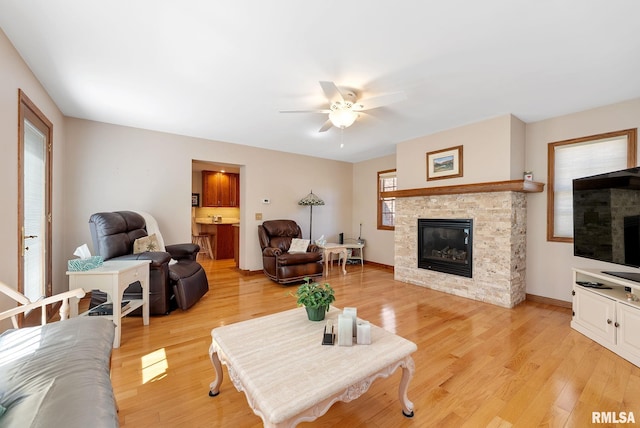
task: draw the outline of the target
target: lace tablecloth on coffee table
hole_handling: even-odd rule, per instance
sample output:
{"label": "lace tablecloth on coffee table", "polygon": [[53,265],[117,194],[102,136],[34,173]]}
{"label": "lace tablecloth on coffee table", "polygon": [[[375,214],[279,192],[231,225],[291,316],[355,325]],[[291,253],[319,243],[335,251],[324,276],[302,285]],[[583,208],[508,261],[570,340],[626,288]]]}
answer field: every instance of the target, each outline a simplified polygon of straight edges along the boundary
{"label": "lace tablecloth on coffee table", "polygon": [[[399,366],[404,370],[399,388],[399,398],[404,416],[413,416],[413,404],[407,397],[408,386],[415,370],[414,363],[410,355],[417,350],[417,346],[412,342],[371,324],[372,344],[347,346],[327,346],[321,344],[325,322],[313,322],[308,320],[303,307],[213,329],[210,357],[216,372],[216,379],[210,384],[210,396],[218,395],[223,376],[221,364],[226,365],[233,384],[240,391],[244,391],[250,406],[256,414],[262,418],[265,427],[285,427],[294,426],[303,421],[311,421],[321,416],[337,401],[349,402],[364,394],[375,379],[390,376]],[[337,317],[342,312],[333,306],[327,314],[337,328]]]}

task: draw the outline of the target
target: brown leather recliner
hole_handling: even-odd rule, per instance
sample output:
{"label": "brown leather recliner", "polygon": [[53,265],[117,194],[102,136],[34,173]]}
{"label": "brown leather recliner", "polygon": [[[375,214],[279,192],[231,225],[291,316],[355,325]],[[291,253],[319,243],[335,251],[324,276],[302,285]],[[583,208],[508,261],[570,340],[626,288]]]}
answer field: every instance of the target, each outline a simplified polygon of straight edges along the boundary
{"label": "brown leather recliner", "polygon": [[[186,310],[201,298],[208,290],[208,282],[205,271],[195,259],[200,246],[190,243],[169,245],[165,246],[166,252],[156,251],[133,254],[133,246],[136,239],[147,236],[145,220],[142,215],[131,211],[93,213],[89,221],[95,254],[102,256],[105,261],[112,259],[123,260],[150,260],[149,283],[149,307],[151,315],[168,314],[172,308],[171,301],[175,294],[176,303],[181,309]],[[139,299],[142,292],[139,282],[134,282],[124,292],[124,299]],[[103,301],[107,298],[104,293],[92,292],[92,304]],[[171,259],[177,260],[177,263],[170,264]]]}
{"label": "brown leather recliner", "polygon": [[298,224],[291,220],[269,220],[258,226],[259,241],[262,249],[264,273],[272,280],[282,284],[300,281],[307,277],[321,276],[323,274],[322,255],[318,247],[314,244],[310,244],[306,253],[288,253],[293,238],[302,238],[302,233]]}

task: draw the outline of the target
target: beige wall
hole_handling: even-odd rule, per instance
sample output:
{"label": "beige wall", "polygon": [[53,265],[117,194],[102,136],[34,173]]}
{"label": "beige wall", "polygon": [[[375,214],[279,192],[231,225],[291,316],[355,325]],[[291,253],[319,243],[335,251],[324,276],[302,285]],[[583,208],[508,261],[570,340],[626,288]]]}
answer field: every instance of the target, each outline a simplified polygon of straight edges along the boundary
{"label": "beige wall", "polygon": [[353,212],[352,225],[353,235],[344,237],[358,238],[360,223],[362,223],[362,238],[366,240],[364,255],[366,260],[390,266],[394,265],[394,231],[377,229],[377,171],[395,169],[395,155],[387,156],[354,164],[353,175]]}
{"label": "beige wall", "polygon": [[[66,180],[67,191],[71,195],[66,224],[65,250],[70,251],[86,241],[92,249],[87,221],[93,212],[129,209],[147,211],[156,217],[166,243],[190,242],[192,175],[192,159],[240,165],[241,188],[240,209],[241,229],[240,268],[250,270],[262,270],[262,261],[257,236],[257,225],[262,222],[255,220],[255,213],[262,213],[263,220],[284,218],[296,220],[300,224],[305,238],[309,232],[309,207],[300,206],[296,203],[312,190],[325,201],[326,205],[313,208],[313,233],[315,239],[323,233],[329,240],[336,240],[339,232],[352,233],[352,164],[244,146],[76,119],[67,118],[67,130],[69,149],[68,162],[70,166]],[[271,204],[262,204],[262,198],[270,198]]]}
{"label": "beige wall", "polygon": [[510,175],[510,179],[514,180],[519,179],[523,179],[524,172],[529,170],[526,165],[526,124],[515,116],[510,116],[510,121],[511,133],[510,138],[511,142],[510,149],[511,152],[510,161],[511,170]]}
{"label": "beige wall", "polygon": [[[301,223],[304,235],[308,235],[309,209],[296,204],[311,189],[328,204],[314,209],[314,238],[323,234],[333,241],[341,231],[348,237],[357,237],[362,222],[362,237],[367,240],[366,259],[393,266],[393,233],[376,229],[376,171],[397,167],[399,188],[404,189],[518,179],[524,170],[532,170],[536,181],[546,182],[547,146],[549,142],[640,126],[640,99],[525,125],[515,117],[506,115],[397,144],[397,155],[350,164],[224,143],[111,125],[64,117],[4,35],[0,32],[0,143],[2,147],[0,199],[5,207],[0,213],[0,229],[5,245],[0,246],[0,280],[14,286],[17,281],[17,90],[21,87],[54,124],[54,179],[53,228],[54,292],[67,289],[66,262],[75,247],[90,240],[87,221],[90,214],[100,210],[134,209],[146,210],[156,215],[168,242],[186,242],[190,235],[191,159],[241,165],[241,268],[253,270],[262,269],[255,229],[260,222],[253,218],[260,211],[264,219],[291,218]],[[527,293],[570,301],[571,266],[593,266],[614,269],[619,267],[573,257],[571,244],[546,242],[546,192],[528,195],[527,252]],[[426,182],[426,152],[456,146],[464,145],[464,177]],[[260,203],[265,196],[273,201],[269,206]]]}
{"label": "beige wall", "polygon": [[[18,272],[18,236],[17,229],[18,221],[17,214],[18,200],[17,171],[18,147],[18,90],[20,87],[53,124],[53,197],[53,285],[54,291],[58,292],[66,289],[66,257],[62,254],[63,231],[62,226],[66,213],[65,192],[62,175],[67,167],[65,160],[66,155],[65,128],[62,114],[13,47],[0,29],[0,142],[2,154],[0,158],[0,199],[4,208],[0,211],[0,234],[3,243],[0,247],[0,280],[10,286],[17,288]],[[0,296],[0,308],[6,308],[9,303]]]}
{"label": "beige wall", "polygon": [[[527,254],[527,293],[571,302],[572,279],[571,274],[571,267],[587,267],[610,270],[623,270],[624,267],[573,256],[573,245],[568,243],[548,242],[546,238],[547,190],[545,185],[545,193],[528,195]],[[526,125],[526,153],[527,167],[533,171],[535,181],[547,182],[547,143],[613,131],[640,127],[640,98],[569,115],[554,118]]]}
{"label": "beige wall", "polygon": [[[511,115],[505,115],[495,118],[403,142],[398,144],[396,152],[397,156],[398,189],[407,189],[455,185],[507,180],[522,178],[524,162],[524,127],[521,121]],[[463,145],[463,177],[426,181],[426,153],[452,147]]]}

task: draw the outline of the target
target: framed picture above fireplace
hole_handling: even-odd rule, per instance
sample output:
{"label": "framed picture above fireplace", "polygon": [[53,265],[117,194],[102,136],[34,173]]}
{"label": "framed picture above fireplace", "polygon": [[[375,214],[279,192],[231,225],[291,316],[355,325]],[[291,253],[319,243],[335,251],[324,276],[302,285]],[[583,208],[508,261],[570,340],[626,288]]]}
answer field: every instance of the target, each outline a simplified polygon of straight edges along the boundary
{"label": "framed picture above fireplace", "polygon": [[427,171],[427,181],[434,180],[451,178],[463,176],[463,145],[426,153]]}

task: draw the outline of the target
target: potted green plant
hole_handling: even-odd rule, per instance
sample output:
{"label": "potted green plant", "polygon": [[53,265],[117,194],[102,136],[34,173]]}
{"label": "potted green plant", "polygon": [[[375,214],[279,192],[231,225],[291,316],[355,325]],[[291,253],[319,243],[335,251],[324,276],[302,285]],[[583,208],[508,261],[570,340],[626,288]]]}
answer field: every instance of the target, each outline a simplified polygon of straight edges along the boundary
{"label": "potted green plant", "polygon": [[325,318],[325,314],[329,309],[330,304],[335,301],[334,291],[328,283],[320,284],[316,282],[311,282],[311,279],[307,277],[308,278],[304,278],[304,283],[298,287],[296,293],[291,295],[297,298],[297,304],[300,306],[305,306],[309,320],[314,321],[320,321]]}

